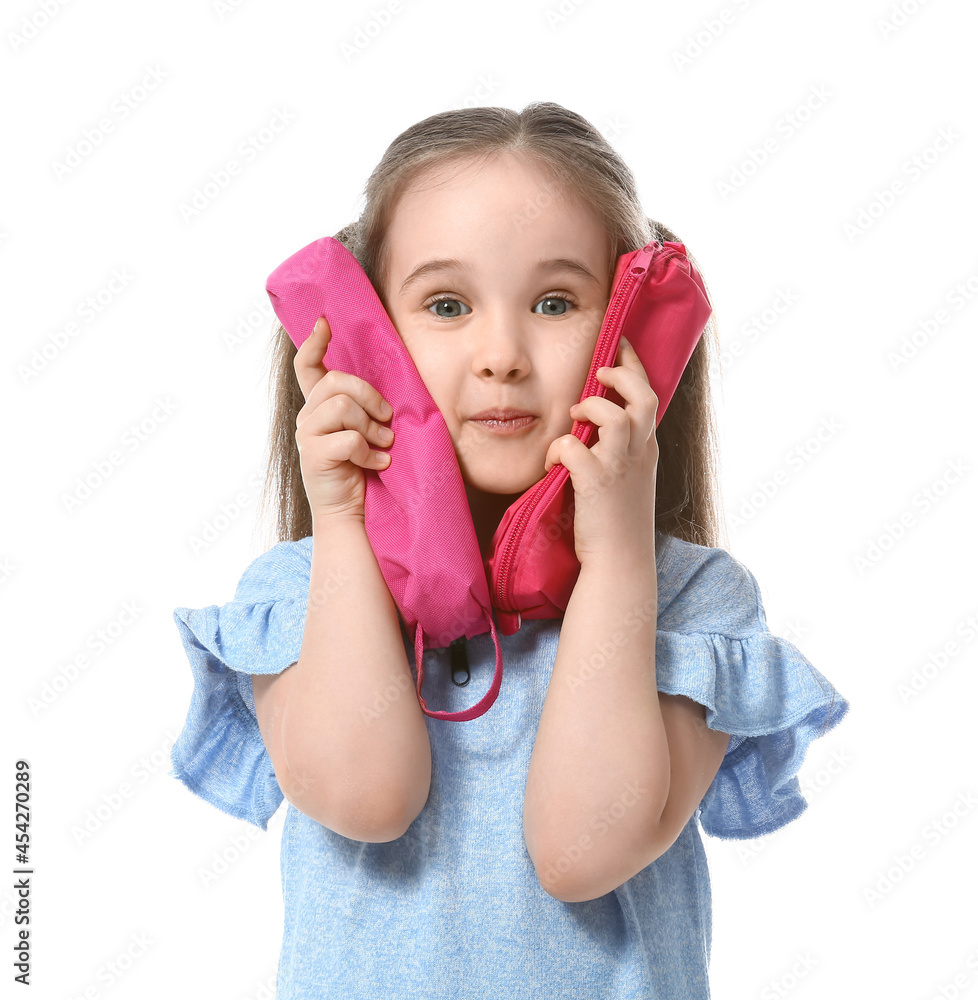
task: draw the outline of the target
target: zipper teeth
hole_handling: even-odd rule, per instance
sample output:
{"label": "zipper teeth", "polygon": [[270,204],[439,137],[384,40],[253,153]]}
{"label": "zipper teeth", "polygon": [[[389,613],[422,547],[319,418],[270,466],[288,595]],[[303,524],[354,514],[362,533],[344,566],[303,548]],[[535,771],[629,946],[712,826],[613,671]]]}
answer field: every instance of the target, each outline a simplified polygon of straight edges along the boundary
{"label": "zipper teeth", "polygon": [[[643,266],[642,278],[647,273],[650,258],[655,251],[657,245],[653,243],[642,248],[642,252],[633,259],[627,273],[623,276],[622,283],[614,302],[595,350],[595,355],[600,354],[610,340],[623,304],[635,281],[640,276],[633,273],[633,267]],[[534,499],[523,507],[519,513],[501,560],[497,589],[497,606],[508,611],[518,610],[509,607],[505,597],[505,583],[518,541],[527,521],[544,495],[545,490],[541,490]],[[593,394],[595,389],[599,384],[596,376],[596,372],[590,372],[586,381],[583,396]],[[556,476],[555,466],[548,475]]]}

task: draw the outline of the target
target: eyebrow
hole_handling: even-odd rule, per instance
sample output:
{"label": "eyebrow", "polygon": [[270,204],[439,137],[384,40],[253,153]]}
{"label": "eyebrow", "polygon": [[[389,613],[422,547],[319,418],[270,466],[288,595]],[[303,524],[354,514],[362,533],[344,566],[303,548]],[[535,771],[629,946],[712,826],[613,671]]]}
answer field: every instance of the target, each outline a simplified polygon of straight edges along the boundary
{"label": "eyebrow", "polygon": [[[444,258],[425,261],[412,270],[401,286],[398,294],[403,294],[408,286],[431,274],[452,271],[471,271],[468,265],[454,258]],[[553,273],[563,272],[577,274],[600,285],[599,280],[582,261],[569,258],[553,258],[537,262],[536,272]]]}

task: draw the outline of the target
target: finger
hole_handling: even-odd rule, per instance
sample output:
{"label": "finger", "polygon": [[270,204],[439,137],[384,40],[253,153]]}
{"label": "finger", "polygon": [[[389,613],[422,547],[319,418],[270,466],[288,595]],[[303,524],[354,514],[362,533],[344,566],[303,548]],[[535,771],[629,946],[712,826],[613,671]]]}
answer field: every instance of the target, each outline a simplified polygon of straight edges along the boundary
{"label": "finger", "polygon": [[344,397],[349,399],[359,411],[358,424],[346,423],[342,425],[349,429],[360,429],[366,438],[381,442],[385,448],[392,442],[381,435],[382,426],[392,420],[392,407],[372,385],[358,376],[334,368],[324,372],[310,392],[304,405],[297,414],[296,425],[300,425],[332,398]]}
{"label": "finger", "polygon": [[304,397],[307,401],[313,389],[326,373],[324,358],[331,335],[329,325],[325,317],[318,317],[312,332],[297,350],[294,360],[294,367],[297,380]]}
{"label": "finger", "polygon": [[633,408],[645,415],[646,420],[650,417],[654,420],[658,404],[658,397],[651,387],[646,373],[636,355],[634,365],[627,362],[614,368],[604,367],[597,370],[596,377],[601,384],[612,388],[625,400],[626,408]]}
{"label": "finger", "polygon": [[586,476],[600,474],[600,463],[587,446],[572,433],[556,438],[549,447],[545,462],[545,471],[549,472],[554,465],[562,464],[576,483],[583,483]]}
{"label": "finger", "polygon": [[640,373],[647,383],[649,381],[647,373],[637,353],[634,348],[626,338],[622,337],[619,344],[616,360],[618,366],[623,366]]}
{"label": "finger", "polygon": [[345,393],[338,393],[325,399],[302,421],[298,422],[296,434],[297,440],[303,439],[307,441],[313,436],[322,436],[327,438],[321,453],[328,457],[343,460],[349,459],[359,465],[385,465],[389,459],[389,454],[381,449],[389,448],[394,438],[383,438],[383,431],[390,430],[369,419],[362,406],[354,399]]}
{"label": "finger", "polygon": [[351,431],[346,431],[329,435],[323,454],[327,457],[334,458],[337,462],[347,460],[365,469],[386,469],[391,461],[390,453],[372,449],[362,434]]}
{"label": "finger", "polygon": [[296,433],[297,449],[301,455],[303,446],[309,446],[313,439],[310,435],[315,433],[315,437],[323,437],[322,443],[317,444],[316,463],[325,462],[324,469],[334,468],[346,461],[366,469],[384,469],[389,465],[391,458],[390,453],[372,450],[362,434],[353,430],[347,430],[321,435],[305,427]]}
{"label": "finger", "polygon": [[597,396],[587,396],[583,402],[574,405],[570,410],[570,415],[579,422],[589,421],[598,427],[598,441],[604,445],[598,455],[607,449],[622,454],[628,453],[632,432],[631,420],[626,410],[605,397]]}

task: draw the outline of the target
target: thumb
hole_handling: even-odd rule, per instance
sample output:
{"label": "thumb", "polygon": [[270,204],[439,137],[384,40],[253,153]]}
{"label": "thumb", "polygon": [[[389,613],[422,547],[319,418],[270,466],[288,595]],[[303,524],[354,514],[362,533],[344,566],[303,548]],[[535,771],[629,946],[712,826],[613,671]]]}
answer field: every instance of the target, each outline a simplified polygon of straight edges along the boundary
{"label": "thumb", "polygon": [[569,435],[562,435],[551,442],[545,460],[545,473],[549,472],[551,467],[557,464],[563,464],[563,451],[566,444],[565,438]]}
{"label": "thumb", "polygon": [[549,446],[545,459],[545,473],[548,473],[551,467],[559,461],[559,448],[558,443],[561,438],[556,438]]}

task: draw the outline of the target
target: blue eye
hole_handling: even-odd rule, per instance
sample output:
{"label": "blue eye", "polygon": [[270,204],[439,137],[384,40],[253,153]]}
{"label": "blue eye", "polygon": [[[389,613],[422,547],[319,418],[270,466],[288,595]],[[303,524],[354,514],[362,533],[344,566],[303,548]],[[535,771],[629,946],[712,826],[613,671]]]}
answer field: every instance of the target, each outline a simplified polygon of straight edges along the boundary
{"label": "blue eye", "polygon": [[[548,315],[564,315],[569,311],[568,307],[573,304],[569,297],[559,294],[552,294],[541,299],[538,305],[544,303],[564,302],[566,306],[558,312],[554,312],[546,310],[539,314]],[[536,312],[535,306],[533,311]]]}
{"label": "blue eye", "polygon": [[[435,299],[427,309],[430,311],[443,302],[450,302],[458,304],[471,312],[471,310],[457,299],[445,295]],[[437,312],[434,314],[440,317],[438,318],[457,318],[458,314],[444,315],[446,314]]]}
{"label": "blue eye", "polygon": [[[570,297],[562,294],[550,294],[541,299],[536,305],[541,305],[545,303],[551,303],[551,309],[546,309],[542,312],[538,312],[535,305],[533,312],[539,315],[545,315],[560,316],[564,315],[569,311],[569,307],[574,304]],[[465,313],[453,313],[447,314],[437,311],[436,307],[442,303],[454,303],[471,313],[471,309],[459,300],[448,295],[442,295],[434,299],[427,308],[429,312],[435,310],[434,314],[440,318],[457,318]],[[562,302],[566,305],[558,311],[552,311],[554,302]]]}

